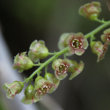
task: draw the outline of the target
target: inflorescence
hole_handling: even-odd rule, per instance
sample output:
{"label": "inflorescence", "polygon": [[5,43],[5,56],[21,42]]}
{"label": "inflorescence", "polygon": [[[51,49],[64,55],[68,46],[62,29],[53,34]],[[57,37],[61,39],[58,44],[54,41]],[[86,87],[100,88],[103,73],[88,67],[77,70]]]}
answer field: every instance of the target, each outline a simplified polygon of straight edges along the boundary
{"label": "inflorescence", "polygon": [[[95,21],[101,23],[101,25],[89,33],[85,35],[84,34],[80,32],[76,33],[64,33],[60,36],[58,44],[58,47],[60,51],[58,52],[51,53],[46,46],[44,41],[40,40],[36,40],[31,43],[28,53],[26,52],[19,53],[15,56],[14,61],[13,67],[19,71],[20,72],[24,72],[22,71],[28,70],[36,66],[38,66],[38,67],[29,77],[24,80],[24,82],[19,81],[15,81],[9,84],[7,83],[4,84],[3,87],[7,94],[8,98],[12,99],[23,90],[24,86],[24,84],[28,84],[24,92],[24,97],[22,98],[22,102],[26,104],[31,104],[39,101],[44,95],[52,93],[57,89],[61,81],[62,80],[66,78],[68,74],[70,74],[69,79],[70,81],[82,72],[84,68],[84,62],[82,61],[78,62],[74,60],[69,59],[68,57],[74,55],[74,54],[80,56],[84,54],[89,45],[90,45],[92,52],[97,55],[97,62],[101,61],[104,57],[107,51],[110,44],[110,28],[106,29],[101,36],[101,40],[97,42],[95,35],[96,34],[106,27],[110,25],[110,21],[105,21],[98,18],[101,12],[101,6],[100,2],[92,2],[84,5],[80,7],[79,12],[79,14],[90,20]],[[52,61],[52,67],[54,71],[54,74],[48,72],[48,66]],[[49,56],[49,55],[53,55],[48,60],[43,63],[40,63],[40,60],[45,58]],[[45,68],[45,75],[41,77],[42,69]],[[36,76],[36,78],[34,84],[31,83],[34,76]],[[64,58],[58,58],[62,55],[64,55]],[[89,43],[88,41],[89,38]]]}

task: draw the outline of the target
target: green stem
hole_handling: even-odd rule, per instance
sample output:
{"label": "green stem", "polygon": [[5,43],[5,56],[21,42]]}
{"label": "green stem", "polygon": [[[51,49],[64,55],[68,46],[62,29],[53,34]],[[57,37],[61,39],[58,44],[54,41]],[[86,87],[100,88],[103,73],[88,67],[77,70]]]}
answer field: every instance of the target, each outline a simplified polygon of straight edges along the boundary
{"label": "green stem", "polygon": [[86,37],[87,39],[93,35],[94,35],[99,32],[106,27],[110,25],[110,21],[108,21],[98,27],[96,29],[89,33],[85,35],[85,39]]}
{"label": "green stem", "polygon": [[37,69],[27,78],[26,78],[24,82],[28,83],[34,76],[38,73],[45,67],[54,60],[58,57],[67,52],[68,52],[68,47],[58,52],[53,56],[45,62]]}
{"label": "green stem", "polygon": [[34,64],[34,66],[39,66],[43,64],[41,63],[39,64]]}
{"label": "green stem", "polygon": [[104,19],[101,20],[97,18],[96,17],[95,21],[103,24],[104,23],[106,23],[106,21],[104,21]]}
{"label": "green stem", "polygon": [[51,53],[50,51],[49,55],[54,55],[58,52]]}

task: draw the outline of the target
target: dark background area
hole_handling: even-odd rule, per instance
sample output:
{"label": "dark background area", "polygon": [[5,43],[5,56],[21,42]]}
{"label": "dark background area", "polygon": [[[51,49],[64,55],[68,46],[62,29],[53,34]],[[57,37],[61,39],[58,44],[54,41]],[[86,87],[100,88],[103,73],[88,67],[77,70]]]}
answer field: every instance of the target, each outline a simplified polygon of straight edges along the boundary
{"label": "dark background area", "polygon": [[[0,0],[0,20],[2,28],[3,34],[13,57],[19,52],[26,51],[28,51],[29,46],[32,41],[36,39],[41,40],[39,39],[45,40],[46,44],[50,51],[58,51],[57,44],[60,35],[65,32],[82,32],[85,34],[89,32],[99,25],[100,24],[86,19],[80,16],[79,17],[78,11],[79,7],[85,3],[89,2],[94,0]],[[104,60],[99,63],[96,63],[96,57],[91,51],[89,47],[88,49],[84,55],[80,57],[74,56],[70,58],[75,59],[78,61],[83,60],[85,63],[85,68],[81,75],[80,75],[74,79],[75,80],[69,81],[67,77],[60,85],[60,86],[56,92],[50,95],[65,109],[63,110],[110,110],[110,51],[109,53],[110,49],[108,51],[106,55]],[[109,3],[107,6],[107,1],[101,0],[100,0],[103,9],[100,18],[105,18],[105,20],[109,20],[110,18]],[[96,35],[99,39],[101,33],[100,33]]]}

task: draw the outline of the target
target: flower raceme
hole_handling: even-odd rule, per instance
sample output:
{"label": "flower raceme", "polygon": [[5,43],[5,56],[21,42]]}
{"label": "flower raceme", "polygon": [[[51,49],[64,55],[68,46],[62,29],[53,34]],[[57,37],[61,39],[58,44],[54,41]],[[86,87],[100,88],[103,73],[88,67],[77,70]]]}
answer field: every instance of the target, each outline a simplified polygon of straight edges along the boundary
{"label": "flower raceme", "polygon": [[[85,35],[84,34],[80,32],[76,33],[65,33],[60,36],[58,44],[59,52],[49,52],[48,48],[46,46],[44,41],[40,40],[34,40],[30,45],[28,53],[24,52],[20,53],[22,54],[17,54],[14,59],[14,66],[13,64],[14,69],[16,69],[21,72],[31,69],[33,67],[38,66],[38,68],[27,78],[22,82],[18,81],[14,81],[13,83],[9,84],[5,83],[3,86],[4,90],[6,91],[7,97],[11,99],[15,97],[15,95],[20,93],[21,92],[23,88],[25,83],[28,83],[27,87],[26,87],[24,92],[24,96],[21,101],[25,104],[31,104],[40,101],[40,100],[44,95],[52,93],[57,89],[62,80],[66,78],[69,73],[69,80],[71,80],[80,74],[83,70],[85,65],[83,61],[78,62],[74,60],[70,60],[67,56],[75,55],[79,56],[83,55],[88,47],[88,38],[90,41],[90,46],[92,50],[92,52],[98,56],[97,60],[98,62],[104,58],[105,54],[107,51],[110,44],[110,28],[105,30],[103,34],[101,36],[101,40],[104,42],[98,41],[94,41],[96,40],[95,35],[96,34],[106,27],[110,25],[110,21],[106,21],[98,19],[98,17],[101,11],[101,6],[99,2],[92,2],[84,5],[79,9],[80,15],[81,15],[91,20],[94,20],[98,22],[103,24],[89,33]],[[54,74],[48,72],[48,66],[52,61],[52,67],[54,71]],[[40,60],[45,58],[49,56],[49,54],[53,56],[43,63],[40,63]],[[37,76],[35,80],[33,86],[31,83],[34,76]],[[45,72],[44,75],[41,75],[43,68],[45,68]],[[62,58],[61,60],[60,56],[64,54],[64,59]]]}
{"label": "flower raceme", "polygon": [[87,48],[88,46],[88,41],[87,40],[82,33],[64,33],[66,34],[62,34],[59,41],[58,45],[60,50],[66,47],[69,47],[69,51],[68,55],[72,55],[75,54],[79,56],[83,54]]}

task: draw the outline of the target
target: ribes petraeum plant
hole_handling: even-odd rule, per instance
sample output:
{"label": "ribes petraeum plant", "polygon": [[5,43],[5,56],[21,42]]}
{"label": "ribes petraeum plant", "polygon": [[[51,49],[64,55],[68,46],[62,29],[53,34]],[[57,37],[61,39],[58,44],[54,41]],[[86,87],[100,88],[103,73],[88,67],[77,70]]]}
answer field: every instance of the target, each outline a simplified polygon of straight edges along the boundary
{"label": "ribes petraeum plant", "polygon": [[[92,2],[84,5],[80,7],[79,11],[80,15],[81,15],[88,19],[101,23],[101,25],[92,31],[85,35],[84,34],[80,32],[76,33],[70,32],[72,33],[63,33],[60,37],[58,43],[59,52],[49,52],[48,48],[46,46],[44,41],[40,40],[36,40],[31,43],[28,53],[25,52],[19,53],[15,56],[14,61],[13,67],[19,71],[20,72],[24,72],[22,71],[28,70],[36,66],[38,66],[38,67],[29,77],[24,80],[24,82],[18,81],[14,81],[13,83],[9,84],[5,83],[3,86],[4,89],[7,93],[7,97],[12,99],[13,98],[23,90],[24,86],[24,84],[28,84],[24,92],[24,97],[22,98],[22,102],[26,104],[31,104],[40,101],[40,100],[44,95],[52,93],[57,89],[61,81],[61,80],[65,79],[68,75],[69,73],[69,80],[71,80],[81,73],[83,71],[84,67],[84,62],[82,61],[78,62],[74,60],[69,59],[68,57],[73,55],[77,55],[80,56],[84,54],[90,43],[90,46],[93,53],[97,55],[97,62],[101,61],[104,57],[107,51],[110,44],[110,28],[105,30],[101,36],[101,40],[96,40],[95,34],[99,32],[103,29],[110,25],[110,21],[105,21],[98,18],[101,12],[101,6],[100,2]],[[54,74],[50,73],[48,70],[48,66],[52,61],[52,68],[54,72]],[[46,61],[44,63],[40,63],[40,59],[41,60],[51,55],[51,57]],[[34,76],[36,76],[36,80],[35,78],[34,84],[30,84]],[[41,76],[42,71],[45,67],[45,75]],[[64,58],[58,58],[62,55],[64,55]]]}

